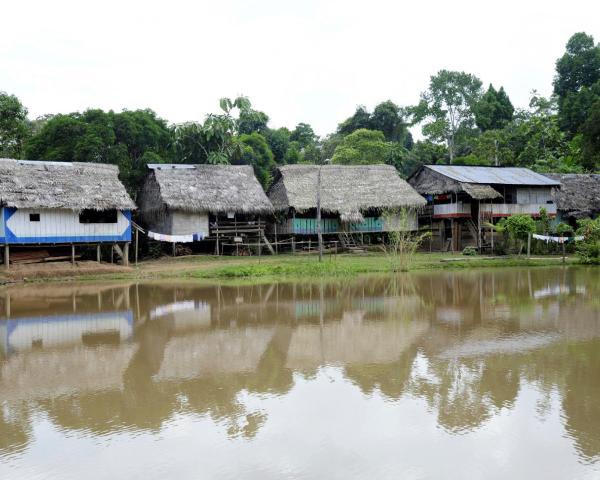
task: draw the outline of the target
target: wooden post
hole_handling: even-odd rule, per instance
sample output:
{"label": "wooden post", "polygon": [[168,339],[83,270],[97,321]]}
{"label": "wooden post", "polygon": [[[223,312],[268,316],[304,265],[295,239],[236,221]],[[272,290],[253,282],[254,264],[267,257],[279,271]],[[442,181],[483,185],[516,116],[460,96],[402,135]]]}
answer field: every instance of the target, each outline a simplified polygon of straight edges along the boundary
{"label": "wooden post", "polygon": [[530,258],[531,250],[531,233],[528,233],[527,244],[527,257]]}
{"label": "wooden post", "polygon": [[114,262],[114,244],[111,244],[110,262],[112,265]]}
{"label": "wooden post", "polygon": [[176,255],[176,242],[173,242],[172,245],[172,256],[175,257]]}
{"label": "wooden post", "polygon": [[260,261],[261,251],[262,247],[261,242],[260,228],[259,228],[258,245],[258,249],[259,263]]}
{"label": "wooden post", "polygon": [[97,262],[100,263],[101,263],[101,248],[100,244],[97,244],[96,251]]}
{"label": "wooden post", "polygon": [[275,244],[275,251],[277,255],[278,253],[278,241],[277,228],[277,224],[275,221],[274,226]]}
{"label": "wooden post", "polygon": [[215,221],[215,225],[217,233],[216,234],[216,243],[217,255],[220,256],[220,250],[219,237],[218,220],[216,217]]}
{"label": "wooden post", "polygon": [[493,220],[493,216],[490,220],[490,223],[493,225],[490,227],[491,241],[491,253],[494,254],[494,235]]}
{"label": "wooden post", "polygon": [[451,252],[454,253],[455,234],[455,230],[454,219],[452,218],[450,219],[451,225]]}
{"label": "wooden post", "polygon": [[139,231],[136,227],[135,232],[135,264],[137,267],[138,263],[138,259],[139,243]]}
{"label": "wooden post", "polygon": [[75,245],[73,244],[71,244],[71,262],[73,266],[75,263]]}
{"label": "wooden post", "polygon": [[123,252],[123,265],[125,266],[129,266],[129,248],[130,242],[126,242],[124,245]]}
{"label": "wooden post", "polygon": [[295,254],[295,236],[292,236],[291,240],[292,250],[292,254]]}
{"label": "wooden post", "polygon": [[564,234],[561,234],[561,238],[562,254],[562,261],[563,265],[566,261],[565,254],[565,243]]}
{"label": "wooden post", "polygon": [[10,263],[10,246],[7,244],[5,244],[4,255],[4,260],[5,268],[8,269],[9,269]]}

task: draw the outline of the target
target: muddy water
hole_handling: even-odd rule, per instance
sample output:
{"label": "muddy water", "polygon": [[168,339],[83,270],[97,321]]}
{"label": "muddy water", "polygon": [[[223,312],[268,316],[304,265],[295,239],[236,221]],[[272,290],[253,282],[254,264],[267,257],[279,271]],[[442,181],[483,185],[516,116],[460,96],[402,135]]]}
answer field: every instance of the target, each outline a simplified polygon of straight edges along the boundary
{"label": "muddy water", "polygon": [[482,272],[434,273],[307,284],[282,283],[247,287],[203,286],[192,283],[142,283],[24,286],[0,291],[0,479],[121,479],[222,479],[487,478],[600,478],[600,270],[568,269],[535,269]]}

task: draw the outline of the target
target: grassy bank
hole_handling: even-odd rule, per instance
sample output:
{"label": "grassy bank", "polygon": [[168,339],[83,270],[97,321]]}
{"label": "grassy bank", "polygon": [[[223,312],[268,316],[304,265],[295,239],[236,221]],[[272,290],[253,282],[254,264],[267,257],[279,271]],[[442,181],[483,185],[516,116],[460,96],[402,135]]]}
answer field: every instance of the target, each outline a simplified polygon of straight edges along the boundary
{"label": "grassy bank", "polygon": [[[3,274],[5,282],[64,280],[76,279],[81,280],[118,280],[184,278],[218,280],[266,281],[270,279],[287,278],[310,279],[324,277],[339,277],[370,273],[385,273],[393,271],[390,259],[383,254],[373,253],[365,255],[354,255],[350,254],[326,256],[321,264],[315,255],[289,255],[254,257],[229,257],[195,256],[162,259],[141,262],[139,266],[128,268],[90,262],[79,262],[75,267],[66,262],[62,265],[52,264],[39,264],[16,267]],[[561,265],[561,258],[554,256],[540,256],[532,258],[514,256],[504,257],[470,257],[457,254],[438,253],[434,254],[416,254],[410,265],[410,271],[416,271],[506,267],[547,266]],[[567,258],[567,264],[577,264],[576,258]]]}
{"label": "grassy bank", "polygon": [[[224,264],[210,266],[188,272],[187,276],[194,278],[211,279],[221,279],[277,277],[301,277],[305,278],[334,276],[344,276],[368,273],[381,273],[394,271],[389,258],[381,254],[370,254],[368,255],[341,255],[326,257],[321,264],[315,256],[294,256],[264,257],[259,262],[255,257],[232,265]],[[439,254],[417,254],[411,263],[410,271],[418,271],[444,269],[486,268],[495,267],[556,266],[561,264],[561,258],[552,256],[531,258],[521,257],[466,257],[461,255]],[[567,259],[568,265],[576,262],[572,259]]]}

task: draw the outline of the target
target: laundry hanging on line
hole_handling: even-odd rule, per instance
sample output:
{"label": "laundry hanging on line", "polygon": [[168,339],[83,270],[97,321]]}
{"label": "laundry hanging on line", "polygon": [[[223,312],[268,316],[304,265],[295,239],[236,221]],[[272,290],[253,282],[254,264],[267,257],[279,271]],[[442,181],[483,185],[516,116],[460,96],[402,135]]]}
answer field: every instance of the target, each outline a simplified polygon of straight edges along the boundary
{"label": "laundry hanging on line", "polygon": [[565,243],[570,243],[574,241],[582,241],[584,238],[584,236],[567,237],[565,236],[561,237],[555,236],[549,236],[545,235],[533,234],[532,238],[544,241],[549,244],[550,242],[562,244]]}
{"label": "laundry hanging on line", "polygon": [[174,243],[190,243],[195,241],[199,241],[203,240],[206,236],[204,232],[200,232],[191,234],[181,235],[170,235],[164,234],[148,231],[147,235],[150,238],[159,241]]}

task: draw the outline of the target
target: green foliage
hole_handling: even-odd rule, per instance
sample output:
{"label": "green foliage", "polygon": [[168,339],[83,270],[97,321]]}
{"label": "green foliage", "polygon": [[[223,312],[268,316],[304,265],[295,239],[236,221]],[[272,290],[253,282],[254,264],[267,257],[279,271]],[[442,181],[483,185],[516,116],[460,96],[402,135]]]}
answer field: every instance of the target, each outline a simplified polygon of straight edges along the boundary
{"label": "green foliage", "polygon": [[463,249],[462,254],[466,256],[474,256],[478,255],[478,252],[476,248],[472,246],[468,246]]}
{"label": "green foliage", "polygon": [[588,117],[582,127],[582,163],[585,168],[594,171],[600,170],[600,95],[597,100],[590,109]]}
{"label": "green foliage", "polygon": [[303,123],[299,123],[291,133],[290,140],[297,142],[301,148],[305,148],[316,143],[317,137],[312,128],[309,124]]}
{"label": "green foliage", "polygon": [[242,146],[242,155],[231,163],[238,164],[252,165],[256,176],[262,186],[266,189],[272,181],[272,172],[276,166],[273,154],[270,149],[264,136],[259,133],[255,133],[240,135],[239,140]]}
{"label": "green foliage", "polygon": [[577,243],[576,251],[581,262],[585,264],[589,264],[600,265],[600,217],[593,220],[591,219],[585,219],[578,221],[577,235],[582,235],[585,239],[582,241]]}
{"label": "green foliage", "polygon": [[514,215],[502,218],[496,225],[496,230],[500,232],[508,234],[509,239],[518,244],[519,248],[518,252],[521,253],[523,246],[523,242],[527,239],[528,235],[535,232],[536,226],[535,222],[531,216],[527,215]]}
{"label": "green foliage", "polygon": [[415,213],[405,208],[399,209],[390,209],[386,210],[381,214],[385,224],[388,226],[387,238],[380,247],[387,256],[389,260],[391,270],[395,272],[400,271],[404,272],[409,270],[413,262],[415,253],[424,240],[431,236],[431,232],[419,234],[412,231],[412,223]]}
{"label": "green foliage", "polygon": [[24,107],[16,96],[0,91],[0,158],[4,157],[13,158],[20,158],[22,153],[23,145],[29,133],[27,118],[27,109]]}
{"label": "green foliage", "polygon": [[437,74],[431,77],[429,89],[421,95],[421,101],[417,106],[412,108],[415,122],[424,122],[422,130],[424,135],[433,142],[447,142],[450,163],[453,163],[457,146],[457,142],[460,130],[469,130],[475,125],[474,108],[481,98],[481,81],[473,75],[463,72],[440,70]]}
{"label": "green foliage", "polygon": [[150,162],[158,163],[168,161],[172,159],[171,142],[171,133],[164,120],[159,118],[150,110],[125,111],[120,113],[108,112],[96,109],[78,113],[55,115],[44,122],[38,133],[29,139],[25,147],[25,157],[55,161],[71,161],[109,163],[118,165],[120,169],[120,176],[131,194],[135,196],[137,190],[145,173],[145,165]]}
{"label": "green foliage", "polygon": [[359,165],[384,163],[389,153],[389,145],[386,141],[382,132],[364,129],[359,129],[346,136],[336,149],[332,158],[332,163],[348,165]]}
{"label": "green foliage", "polygon": [[270,118],[265,113],[248,108],[240,111],[238,122],[238,132],[241,134],[249,134],[255,132],[265,134],[268,128],[267,125]]}
{"label": "green foliage", "polygon": [[411,135],[407,127],[408,125],[404,119],[404,113],[400,107],[390,100],[387,100],[377,105],[372,114],[363,106],[358,106],[352,117],[348,118],[338,126],[337,134],[343,136],[348,135],[360,129],[375,130],[382,132],[387,141],[397,142],[401,144],[406,148],[411,148],[413,143]]}
{"label": "green foliage", "polygon": [[285,160],[287,152],[290,147],[291,141],[290,137],[291,133],[287,128],[283,127],[275,130],[269,129],[264,133],[270,148],[273,153],[276,163],[279,164],[287,163]]}
{"label": "green foliage", "polygon": [[514,108],[502,86],[498,91],[490,84],[487,91],[479,101],[474,106],[475,122],[479,129],[484,131],[501,129],[511,122],[514,114]]}

